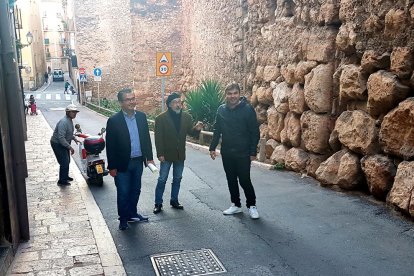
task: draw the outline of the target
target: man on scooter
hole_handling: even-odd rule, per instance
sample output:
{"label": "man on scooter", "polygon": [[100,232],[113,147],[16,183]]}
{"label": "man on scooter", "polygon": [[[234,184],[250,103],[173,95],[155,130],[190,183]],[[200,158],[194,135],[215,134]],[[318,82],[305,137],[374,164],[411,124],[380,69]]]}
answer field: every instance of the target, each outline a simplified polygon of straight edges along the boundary
{"label": "man on scooter", "polygon": [[74,135],[74,129],[73,120],[76,116],[79,111],[75,104],[70,104],[65,108],[66,114],[57,124],[51,138],[51,145],[57,160],[60,166],[59,173],[59,179],[57,185],[61,186],[65,186],[70,185],[69,181],[73,181],[73,178],[69,177],[69,173],[70,155],[74,153],[74,150],[71,146],[72,139],[77,145],[79,142]]}

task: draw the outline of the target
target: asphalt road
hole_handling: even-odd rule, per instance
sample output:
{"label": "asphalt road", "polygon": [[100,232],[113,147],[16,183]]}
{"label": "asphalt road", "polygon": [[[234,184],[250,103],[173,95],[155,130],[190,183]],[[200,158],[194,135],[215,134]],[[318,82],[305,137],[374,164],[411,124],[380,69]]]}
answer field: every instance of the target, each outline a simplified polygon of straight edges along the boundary
{"label": "asphalt road", "polygon": [[[151,222],[130,224],[130,229],[122,232],[118,230],[116,203],[116,192],[113,180],[110,176],[105,176],[103,187],[89,186],[110,230],[128,275],[155,275],[149,255],[175,251],[208,248],[213,250],[228,271],[225,275],[407,275],[414,275],[414,223],[387,209],[384,204],[362,194],[347,194],[320,187],[316,181],[291,172],[271,171],[252,167],[252,179],[257,193],[257,204],[261,219],[254,221],[250,219],[246,207],[243,213],[232,216],[223,216],[221,211],[230,206],[229,196],[220,157],[213,162],[205,152],[187,148],[187,158],[180,193],[180,202],[186,207],[183,211],[171,209],[167,204],[161,214],[152,214],[157,175],[151,173],[148,169],[144,170],[142,190],[139,206],[140,213],[149,215]],[[101,127],[106,126],[106,118],[86,109],[82,108],[75,121],[81,124],[84,133],[98,133]],[[39,101],[39,106],[52,128],[64,114],[63,109],[69,101]],[[63,83],[54,83],[44,93],[63,93]],[[169,203],[169,182],[164,195],[164,202]]]}

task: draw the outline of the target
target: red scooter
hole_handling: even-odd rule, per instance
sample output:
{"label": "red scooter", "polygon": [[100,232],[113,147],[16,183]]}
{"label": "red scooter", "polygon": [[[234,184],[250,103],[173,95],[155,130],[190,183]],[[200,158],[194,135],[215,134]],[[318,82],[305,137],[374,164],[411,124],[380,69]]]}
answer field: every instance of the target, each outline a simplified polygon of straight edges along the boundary
{"label": "red scooter", "polygon": [[79,142],[79,153],[82,165],[83,171],[87,173],[88,179],[88,184],[94,185],[103,186],[103,176],[108,175],[109,171],[105,169],[105,160],[99,156],[105,147],[105,142],[103,138],[103,133],[107,130],[104,128],[102,128],[100,133],[98,133],[98,136],[94,136],[87,134],[83,134],[79,124],[75,124],[76,129],[75,136],[83,138],[83,142]]}

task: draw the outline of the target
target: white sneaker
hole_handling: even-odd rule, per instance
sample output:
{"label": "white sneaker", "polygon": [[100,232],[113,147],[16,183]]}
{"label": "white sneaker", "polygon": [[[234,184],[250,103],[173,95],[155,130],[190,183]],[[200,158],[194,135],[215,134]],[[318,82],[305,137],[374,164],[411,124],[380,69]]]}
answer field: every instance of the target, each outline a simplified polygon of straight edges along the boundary
{"label": "white sneaker", "polygon": [[223,211],[223,214],[226,215],[231,215],[242,212],[242,209],[239,207],[235,206],[234,202],[229,208]]}
{"label": "white sneaker", "polygon": [[256,206],[250,206],[249,210],[249,214],[252,219],[259,219],[259,217],[260,217]]}

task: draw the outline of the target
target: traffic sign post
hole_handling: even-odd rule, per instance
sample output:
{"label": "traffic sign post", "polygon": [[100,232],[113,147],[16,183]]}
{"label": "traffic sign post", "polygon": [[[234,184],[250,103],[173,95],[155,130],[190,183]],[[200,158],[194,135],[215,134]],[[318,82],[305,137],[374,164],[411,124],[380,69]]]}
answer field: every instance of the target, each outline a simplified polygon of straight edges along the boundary
{"label": "traffic sign post", "polygon": [[102,73],[102,69],[100,68],[94,68],[93,72],[94,74],[94,81],[97,82],[98,88],[98,105],[100,109],[100,92],[99,87],[101,80]]}
{"label": "traffic sign post", "polygon": [[164,107],[165,87],[165,77],[170,76],[171,76],[172,72],[172,53],[170,52],[157,52],[156,57],[156,76],[162,77],[161,82],[162,80],[161,87],[162,107],[162,112],[164,112]]}

